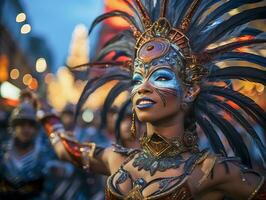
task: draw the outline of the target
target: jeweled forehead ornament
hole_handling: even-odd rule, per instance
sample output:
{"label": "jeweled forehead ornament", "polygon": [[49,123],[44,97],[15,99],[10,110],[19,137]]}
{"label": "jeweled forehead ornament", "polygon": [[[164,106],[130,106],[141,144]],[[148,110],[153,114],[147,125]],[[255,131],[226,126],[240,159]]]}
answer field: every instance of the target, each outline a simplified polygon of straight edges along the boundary
{"label": "jeweled forehead ornament", "polygon": [[145,70],[149,68],[151,66],[155,66],[159,65],[166,64],[172,67],[178,71],[180,69],[184,62],[184,57],[182,53],[179,48],[170,43],[169,40],[163,38],[157,37],[143,44],[143,46],[138,50],[134,64],[135,67],[144,67]]}

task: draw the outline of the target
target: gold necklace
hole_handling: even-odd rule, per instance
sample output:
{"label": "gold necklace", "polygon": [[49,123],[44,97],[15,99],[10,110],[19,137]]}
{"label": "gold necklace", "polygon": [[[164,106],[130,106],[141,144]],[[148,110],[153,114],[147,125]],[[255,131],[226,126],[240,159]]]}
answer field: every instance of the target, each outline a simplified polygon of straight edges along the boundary
{"label": "gold necklace", "polygon": [[176,138],[169,139],[162,136],[157,133],[154,133],[150,136],[144,136],[140,139],[140,143],[142,147],[144,152],[148,153],[153,156],[158,157],[171,157],[179,155],[185,152],[199,152],[198,146],[197,143],[198,138],[196,134],[196,133],[189,132],[185,132],[181,142],[180,139]]}

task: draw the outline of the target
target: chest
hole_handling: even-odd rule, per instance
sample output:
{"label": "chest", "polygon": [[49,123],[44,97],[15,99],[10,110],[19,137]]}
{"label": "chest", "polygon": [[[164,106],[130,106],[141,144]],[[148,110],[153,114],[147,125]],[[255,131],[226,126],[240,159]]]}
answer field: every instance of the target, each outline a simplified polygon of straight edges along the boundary
{"label": "chest", "polygon": [[192,197],[187,182],[189,174],[184,171],[184,165],[177,168],[170,169],[163,171],[156,171],[156,173],[151,176],[150,172],[143,169],[139,170],[131,165],[133,163],[129,163],[125,166],[121,166],[119,170],[108,178],[107,185],[107,197],[109,194],[110,199],[167,199],[191,199]]}
{"label": "chest", "polygon": [[[184,200],[188,200],[193,199],[187,182],[187,177],[165,177],[155,178],[149,181],[142,178],[139,178],[134,180],[130,180],[126,179],[122,180],[119,176],[118,180],[116,176],[110,176],[107,181],[106,199],[109,200],[124,199],[131,200],[129,199],[136,200],[149,199],[151,200],[156,199],[173,200],[171,199]],[[128,175],[121,175],[125,177]]]}
{"label": "chest", "polygon": [[138,152],[140,153],[135,154],[133,158],[123,163],[119,170],[114,173],[108,178],[107,185],[107,196],[109,195],[111,199],[149,199],[192,199],[192,197],[188,183],[190,176],[196,167],[206,156],[208,152],[203,151],[196,154],[192,154],[185,157],[177,155],[160,156],[160,157],[149,156],[145,151]]}

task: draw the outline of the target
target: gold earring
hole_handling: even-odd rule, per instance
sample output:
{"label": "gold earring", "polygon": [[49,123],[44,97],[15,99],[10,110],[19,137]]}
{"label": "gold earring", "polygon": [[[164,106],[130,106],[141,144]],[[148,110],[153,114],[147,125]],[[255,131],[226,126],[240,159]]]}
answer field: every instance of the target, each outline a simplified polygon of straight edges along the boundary
{"label": "gold earring", "polygon": [[132,136],[135,138],[136,136],[136,129],[135,118],[135,114],[133,110],[132,116],[131,129],[130,128]]}

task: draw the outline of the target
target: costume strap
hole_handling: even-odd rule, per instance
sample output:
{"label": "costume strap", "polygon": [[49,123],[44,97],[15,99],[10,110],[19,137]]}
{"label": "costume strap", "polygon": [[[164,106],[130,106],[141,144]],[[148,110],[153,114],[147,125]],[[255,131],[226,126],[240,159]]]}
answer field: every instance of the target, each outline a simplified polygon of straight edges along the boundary
{"label": "costume strap", "polygon": [[262,176],[260,181],[256,188],[254,190],[249,197],[248,200],[265,200],[266,198],[266,187],[265,178],[266,177]]}

